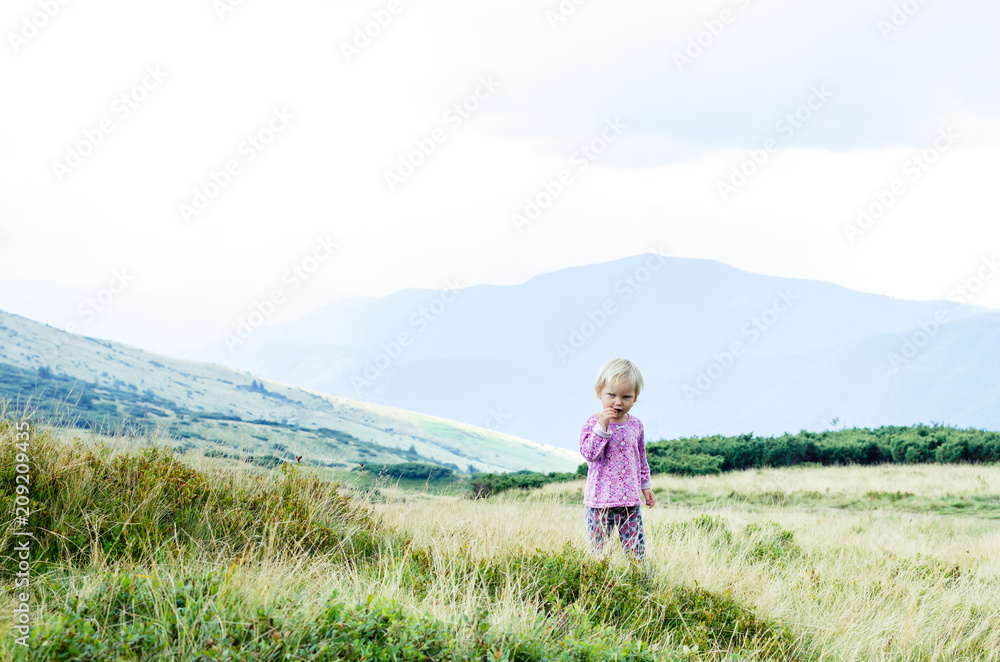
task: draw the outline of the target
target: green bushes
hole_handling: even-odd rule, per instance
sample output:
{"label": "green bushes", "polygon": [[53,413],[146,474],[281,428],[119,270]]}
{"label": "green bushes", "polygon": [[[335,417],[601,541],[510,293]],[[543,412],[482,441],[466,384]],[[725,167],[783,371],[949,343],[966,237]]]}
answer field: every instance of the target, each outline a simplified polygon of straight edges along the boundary
{"label": "green bushes", "polygon": [[669,473],[693,476],[719,473],[724,461],[723,457],[701,453],[681,453],[671,454],[659,453],[651,456],[647,450],[647,459],[651,474],[662,473]]}
{"label": "green bushes", "polygon": [[467,496],[473,499],[484,498],[513,489],[527,490],[540,487],[550,483],[565,482],[586,479],[586,474],[581,475],[578,468],[578,473],[570,473],[550,472],[546,474],[538,472],[521,471],[510,473],[478,473],[473,475],[470,482],[470,489]]}
{"label": "green bushes", "polygon": [[753,468],[791,466],[806,463],[825,465],[938,462],[943,463],[965,462],[988,463],[1000,461],[1000,433],[975,429],[963,430],[949,427],[920,425],[907,427],[885,426],[871,430],[863,428],[815,433],[806,431],[774,437],[756,437],[751,434],[731,436],[689,437],[646,444],[646,451],[651,473],[672,473],[684,475],[695,475]]}
{"label": "green bushes", "polygon": [[[755,437],[752,433],[732,436],[689,437],[646,443],[646,454],[651,474],[666,473],[691,476],[704,475],[743,469],[803,465],[865,465],[894,463],[987,463],[1000,462],[1000,433],[975,429],[963,430],[949,427],[920,425],[908,427],[885,426],[871,430],[863,428],[815,433],[806,431],[774,437]],[[481,498],[516,488],[525,490],[587,476],[588,464],[582,463],[575,474],[517,472],[509,474],[474,474],[470,485],[469,498]]]}
{"label": "green bushes", "polygon": [[452,479],[455,473],[452,469],[441,466],[415,462],[405,462],[407,463],[373,465],[366,468],[356,467],[351,470],[356,472],[364,469],[391,478],[426,481],[443,481]]}

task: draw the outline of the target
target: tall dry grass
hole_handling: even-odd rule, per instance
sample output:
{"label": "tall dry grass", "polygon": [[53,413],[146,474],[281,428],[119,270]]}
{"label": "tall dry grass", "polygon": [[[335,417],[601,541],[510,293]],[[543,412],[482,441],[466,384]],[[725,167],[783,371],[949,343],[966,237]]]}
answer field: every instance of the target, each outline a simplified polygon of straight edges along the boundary
{"label": "tall dry grass", "polygon": [[[653,509],[643,508],[648,552],[653,564],[672,580],[693,583],[717,591],[732,589],[737,597],[809,638],[820,659],[854,661],[944,660],[987,662],[1000,661],[1000,520],[904,512],[890,507],[860,512],[829,507],[689,506],[670,501],[669,492],[731,494],[816,492],[860,496],[873,492],[907,492],[924,497],[993,496],[1000,515],[1000,466],[920,465],[759,470],[698,477],[654,476],[653,484],[660,502]],[[484,503],[446,497],[418,504],[396,501],[378,507],[381,513],[425,544],[451,550],[465,545],[487,557],[514,547],[556,549],[567,541],[586,546],[582,505],[572,503],[582,487],[574,484],[551,484],[529,495],[506,494]],[[733,556],[713,543],[711,534],[678,534],[673,526],[702,514],[721,517],[734,533],[754,523],[772,522],[793,533],[797,551],[775,560],[759,561],[740,554]]]}

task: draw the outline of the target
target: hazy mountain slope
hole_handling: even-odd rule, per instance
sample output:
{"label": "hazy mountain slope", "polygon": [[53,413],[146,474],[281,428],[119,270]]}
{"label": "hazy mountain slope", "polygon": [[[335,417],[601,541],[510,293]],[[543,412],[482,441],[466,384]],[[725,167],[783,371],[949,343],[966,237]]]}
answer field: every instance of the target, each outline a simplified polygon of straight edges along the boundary
{"label": "hazy mountain slope", "polygon": [[[515,286],[475,286],[455,291],[407,290],[379,299],[351,299],[334,303],[298,321],[262,328],[230,354],[220,342],[199,350],[202,355],[291,383],[493,427],[567,448],[575,448],[581,423],[596,407],[591,387],[597,368],[608,358],[625,355],[639,363],[648,381],[635,411],[651,437],[755,431],[763,434],[818,427],[837,415],[841,424],[866,426],[931,420],[996,427],[996,407],[990,407],[991,361],[982,347],[1000,335],[997,318],[982,309],[949,301],[916,302],[863,293],[819,281],[768,277],[745,272],[713,261],[645,255],[545,274]],[[889,375],[887,354],[937,314],[950,320],[904,370]],[[702,373],[717,375],[702,396],[690,396]],[[392,346],[400,333],[409,333],[409,346]],[[726,357],[733,343],[739,343],[740,356]]]}
{"label": "hazy mountain slope", "polygon": [[128,408],[136,415],[174,425],[184,439],[210,439],[260,452],[287,446],[289,453],[335,462],[390,461],[425,458],[466,469],[470,464],[482,470],[537,469],[571,470],[581,461],[578,455],[505,434],[420,413],[339,397],[264,380],[255,386],[256,377],[223,366],[168,357],[118,343],[70,334],[16,315],[0,312],[0,383],[6,384],[5,397],[24,400],[25,393],[74,389],[69,400],[74,403],[82,392],[89,410],[120,418]]}
{"label": "hazy mountain slope", "polygon": [[[750,358],[689,405],[679,389],[674,389],[677,423],[691,431],[714,425],[722,435],[749,432],[768,434],[829,427],[895,425],[935,422],[1000,430],[1000,355],[990,349],[1000,332],[1000,313],[948,323],[911,360],[893,365],[888,355],[898,356],[905,336],[888,334],[834,348],[787,357]],[[740,421],[753,421],[758,425],[742,426]]]}

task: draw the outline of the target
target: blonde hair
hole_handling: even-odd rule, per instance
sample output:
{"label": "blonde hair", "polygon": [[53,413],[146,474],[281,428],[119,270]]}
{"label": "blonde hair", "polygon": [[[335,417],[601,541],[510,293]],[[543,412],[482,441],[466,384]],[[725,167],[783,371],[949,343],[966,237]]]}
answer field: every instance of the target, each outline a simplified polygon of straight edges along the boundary
{"label": "blonde hair", "polygon": [[598,373],[595,384],[595,392],[600,393],[606,385],[616,383],[621,380],[628,381],[635,390],[636,402],[643,385],[643,378],[637,366],[629,360],[622,358],[616,358],[608,361],[602,366]]}

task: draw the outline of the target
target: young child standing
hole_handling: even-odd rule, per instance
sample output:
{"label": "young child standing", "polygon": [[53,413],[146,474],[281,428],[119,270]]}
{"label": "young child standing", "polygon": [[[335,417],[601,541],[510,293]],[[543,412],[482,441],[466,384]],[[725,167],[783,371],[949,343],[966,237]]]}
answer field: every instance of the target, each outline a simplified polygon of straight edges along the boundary
{"label": "young child standing", "polygon": [[601,402],[601,411],[590,416],[581,430],[580,452],[588,462],[587,483],[584,500],[587,530],[594,554],[600,552],[614,528],[618,527],[620,540],[625,551],[640,561],[645,559],[645,543],[641,511],[642,502],[651,508],[655,503],[645,451],[644,431],[641,421],[628,412],[636,402],[643,385],[641,373],[631,361],[617,357],[605,363],[598,373],[595,385],[595,395]]}

